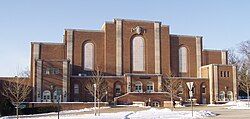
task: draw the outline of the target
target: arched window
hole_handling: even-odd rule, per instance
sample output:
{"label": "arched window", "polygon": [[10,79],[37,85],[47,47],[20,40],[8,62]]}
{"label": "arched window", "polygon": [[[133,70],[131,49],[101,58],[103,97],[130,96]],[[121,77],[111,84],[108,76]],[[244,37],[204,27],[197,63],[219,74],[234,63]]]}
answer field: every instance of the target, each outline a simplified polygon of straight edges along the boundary
{"label": "arched window", "polygon": [[45,90],[44,92],[43,90],[43,102],[50,102],[51,100],[51,92],[49,90]]}
{"label": "arched window", "polygon": [[232,101],[233,99],[233,95],[232,91],[228,91],[227,93],[227,97],[228,101]]}
{"label": "arched window", "polygon": [[219,96],[219,101],[225,101],[225,92],[224,91],[220,91]]}
{"label": "arched window", "polygon": [[147,91],[148,93],[153,92],[154,92],[154,83],[152,82],[148,82],[147,85]]}
{"label": "arched window", "polygon": [[86,43],[84,46],[84,69],[87,70],[93,70],[94,68],[94,47],[93,43]]}
{"label": "arched window", "polygon": [[135,84],[135,92],[143,92],[142,85],[143,84],[139,81],[138,80]]}
{"label": "arched window", "polygon": [[179,72],[184,73],[188,72],[187,71],[187,48],[183,47],[179,48]]}
{"label": "arched window", "polygon": [[134,37],[132,41],[132,55],[133,67],[133,71],[144,71],[145,69],[145,58],[144,54],[145,56],[144,45],[144,39],[140,36],[136,36],[138,37]]}
{"label": "arched window", "polygon": [[181,96],[183,93],[183,88],[181,84],[180,83],[177,89],[177,96],[181,97]]}
{"label": "arched window", "polygon": [[121,93],[121,85],[120,84],[116,84],[115,87],[115,93],[116,95],[120,95]]}
{"label": "arched window", "polygon": [[53,100],[54,102],[58,102],[58,99],[60,99],[59,102],[61,102],[62,96],[61,98],[57,95],[57,91],[54,91],[53,96]]}

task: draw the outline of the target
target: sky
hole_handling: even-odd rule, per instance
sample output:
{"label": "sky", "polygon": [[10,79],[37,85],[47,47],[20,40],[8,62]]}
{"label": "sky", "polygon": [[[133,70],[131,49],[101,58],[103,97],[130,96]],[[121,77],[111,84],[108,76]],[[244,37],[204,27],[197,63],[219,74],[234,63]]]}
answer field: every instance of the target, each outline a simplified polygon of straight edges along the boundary
{"label": "sky", "polygon": [[111,21],[115,18],[147,20],[160,21],[164,24],[170,26],[170,34],[193,35],[203,36],[203,46],[207,49],[226,49],[235,47],[242,41],[250,40],[250,0],[244,0],[239,1],[235,0],[185,0],[118,0],[38,0],[2,0],[0,4],[0,76],[13,76],[25,69],[30,67],[30,50],[31,42],[62,42],[64,30],[68,28],[75,29],[100,29],[102,25],[105,21]]}

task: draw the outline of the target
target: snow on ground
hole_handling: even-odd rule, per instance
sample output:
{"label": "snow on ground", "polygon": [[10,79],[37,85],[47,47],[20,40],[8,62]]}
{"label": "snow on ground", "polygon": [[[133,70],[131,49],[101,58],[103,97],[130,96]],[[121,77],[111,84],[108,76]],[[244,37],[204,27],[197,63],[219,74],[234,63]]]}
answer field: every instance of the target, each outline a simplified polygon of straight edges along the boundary
{"label": "snow on ground", "polygon": [[223,106],[228,109],[250,109],[250,102],[248,107],[248,102],[246,101],[242,101],[239,100],[235,101],[230,101],[224,104],[210,104],[206,106]]}
{"label": "snow on ground", "polygon": [[237,105],[238,102],[241,102],[239,101],[230,101],[224,104],[209,104],[206,106],[232,106]]}
{"label": "snow on ground", "polygon": [[235,104],[225,108],[229,109],[250,109],[250,102],[248,105],[248,102],[238,101],[236,102],[235,103]]}
{"label": "snow on ground", "polygon": [[[61,113],[60,118],[65,119],[146,119],[144,118],[151,119],[170,119],[168,118],[174,119],[178,118],[178,119],[182,118],[189,119],[187,118],[192,118],[192,114],[191,111],[171,111],[171,110],[166,108],[164,109],[150,108],[150,109],[142,111],[132,112],[134,111],[128,111],[113,113],[101,113],[101,116],[95,116],[92,114],[85,114],[77,113],[73,111],[70,111],[71,113],[66,112],[68,113],[63,112]],[[194,111],[193,119],[194,118],[202,118],[207,117],[216,116],[215,114],[209,111]],[[48,115],[44,114],[46,115],[34,115],[28,116],[30,115],[25,115],[25,118],[21,118],[24,119],[52,119],[57,118],[57,115]],[[3,118],[1,119],[10,119],[7,117]]]}

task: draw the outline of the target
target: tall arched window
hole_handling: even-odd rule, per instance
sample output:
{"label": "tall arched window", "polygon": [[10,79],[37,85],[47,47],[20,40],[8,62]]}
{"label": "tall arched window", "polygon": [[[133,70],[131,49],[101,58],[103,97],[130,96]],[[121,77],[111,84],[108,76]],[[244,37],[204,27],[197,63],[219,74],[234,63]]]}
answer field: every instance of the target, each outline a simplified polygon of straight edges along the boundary
{"label": "tall arched window", "polygon": [[179,49],[179,72],[183,73],[187,72],[187,48],[183,47],[182,47],[180,48]]}
{"label": "tall arched window", "polygon": [[60,103],[62,99],[58,96],[57,90],[55,90],[53,94],[53,100],[54,102],[58,102],[58,99],[61,99],[59,101]]}
{"label": "tall arched window", "polygon": [[86,43],[84,46],[84,69],[87,70],[93,70],[94,68],[94,47],[93,43]]}
{"label": "tall arched window", "polygon": [[232,91],[228,91],[227,93],[227,97],[228,101],[232,101],[233,99],[233,95]]}
{"label": "tall arched window", "polygon": [[120,84],[116,84],[115,87],[115,93],[116,95],[120,95],[121,93],[121,85]]}
{"label": "tall arched window", "polygon": [[220,91],[219,96],[219,101],[225,101],[225,92],[224,91]]}
{"label": "tall arched window", "polygon": [[138,37],[134,37],[132,41],[132,55],[133,67],[133,71],[144,71],[145,69],[145,58],[144,43],[144,39],[140,36],[136,36]]}

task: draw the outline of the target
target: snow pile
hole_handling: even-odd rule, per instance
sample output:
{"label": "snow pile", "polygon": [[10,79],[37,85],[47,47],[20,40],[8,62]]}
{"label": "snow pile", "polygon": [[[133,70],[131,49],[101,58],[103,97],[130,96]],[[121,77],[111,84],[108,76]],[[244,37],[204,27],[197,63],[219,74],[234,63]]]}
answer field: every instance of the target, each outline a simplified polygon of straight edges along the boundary
{"label": "snow pile", "polygon": [[118,107],[136,107],[147,108],[151,108],[151,106],[147,106],[139,105],[115,105]]}
{"label": "snow pile", "polygon": [[226,108],[229,109],[250,109],[250,105],[248,105],[248,102],[238,101],[237,101],[235,105],[228,107]]}
{"label": "snow pile", "polygon": [[[135,119],[141,119],[145,118],[154,119],[159,119],[176,118],[192,118],[192,112],[190,111],[172,111],[169,109],[162,109],[150,108],[152,109],[141,111],[135,112],[135,113],[128,116],[128,118]],[[193,118],[202,118],[207,117],[216,116],[216,115],[209,111],[194,111],[193,116]]]}
{"label": "snow pile", "polygon": [[230,101],[228,102],[222,105],[227,106],[237,105],[238,102],[241,102],[239,101]]}
{"label": "snow pile", "polygon": [[209,104],[206,106],[230,106],[237,105],[237,102],[240,102],[238,101],[230,101],[224,104]]}
{"label": "snow pile", "polygon": [[208,104],[207,106],[211,107],[224,106],[223,104]]}
{"label": "snow pile", "polygon": [[[65,119],[146,119],[144,118],[151,119],[159,119],[178,118],[186,118],[184,119],[193,118],[202,118],[207,117],[216,116],[215,114],[209,111],[194,111],[193,116],[191,111],[172,111],[169,109],[162,109],[150,108],[150,109],[142,111],[135,112],[129,111],[120,112],[114,113],[101,113],[101,116],[95,116],[92,114],[86,114],[76,113],[72,111],[71,112],[73,113],[60,113],[60,118]],[[28,115],[21,119],[52,119],[57,118],[57,115],[42,115],[44,116],[36,115]],[[2,119],[8,119],[8,117],[6,117]]]}
{"label": "snow pile", "polygon": [[[85,109],[73,110],[69,110],[61,111],[59,112],[63,114],[72,113],[78,113],[83,112],[92,111],[95,109],[93,108],[83,108]],[[100,107],[100,109],[106,109],[111,107]],[[97,107],[96,109],[98,109]]]}

